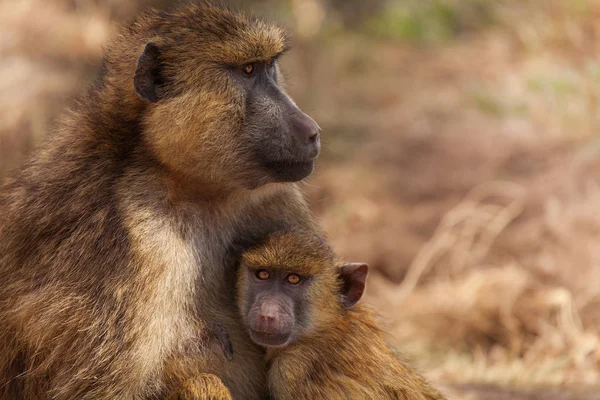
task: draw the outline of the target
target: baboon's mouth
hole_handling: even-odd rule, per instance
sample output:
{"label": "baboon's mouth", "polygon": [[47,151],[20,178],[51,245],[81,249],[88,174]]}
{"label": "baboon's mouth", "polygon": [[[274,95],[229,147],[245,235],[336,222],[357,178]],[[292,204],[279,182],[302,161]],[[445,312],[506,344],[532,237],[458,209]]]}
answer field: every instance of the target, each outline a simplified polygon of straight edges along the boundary
{"label": "baboon's mouth", "polygon": [[264,164],[274,177],[277,182],[295,182],[303,179],[312,173],[314,166],[314,159],[306,161],[275,161]]}
{"label": "baboon's mouth", "polygon": [[269,347],[278,347],[285,346],[289,341],[291,337],[291,333],[273,333],[262,331],[258,331],[250,328],[250,335],[252,340],[256,343],[262,346]]}
{"label": "baboon's mouth", "polygon": [[272,169],[277,169],[298,168],[304,168],[308,166],[312,167],[314,163],[314,160],[309,160],[307,161],[279,161],[271,162],[267,163],[267,166]]}

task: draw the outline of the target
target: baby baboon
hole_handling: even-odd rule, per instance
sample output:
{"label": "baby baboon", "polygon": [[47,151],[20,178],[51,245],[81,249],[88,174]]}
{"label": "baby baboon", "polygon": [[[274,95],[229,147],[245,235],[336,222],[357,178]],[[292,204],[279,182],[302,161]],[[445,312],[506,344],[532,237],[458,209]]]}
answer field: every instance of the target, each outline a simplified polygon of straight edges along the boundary
{"label": "baby baboon", "polygon": [[400,361],[385,344],[384,337],[369,309],[357,304],[364,291],[368,268],[366,264],[342,264],[336,261],[328,245],[313,234],[288,232],[270,236],[264,244],[250,249],[243,254],[238,276],[237,290],[238,304],[244,323],[252,339],[258,344],[267,348],[267,357],[269,365],[268,382],[272,398],[278,400],[313,399],[384,399],[431,400],[444,398],[421,377]]}
{"label": "baby baboon", "polygon": [[[106,48],[101,76],[25,168],[0,188],[0,399],[129,399],[160,398],[191,379],[212,374],[219,376],[235,398],[254,399],[263,397],[265,377],[264,351],[250,340],[240,324],[234,297],[235,269],[234,243],[249,243],[285,226],[320,231],[294,183],[310,174],[319,151],[319,127],[295,105],[283,89],[278,61],[289,45],[282,29],[207,3],[187,5],[172,12],[150,12],[140,17]],[[229,362],[222,346],[212,345],[207,338],[214,321],[228,331],[236,353]]]}

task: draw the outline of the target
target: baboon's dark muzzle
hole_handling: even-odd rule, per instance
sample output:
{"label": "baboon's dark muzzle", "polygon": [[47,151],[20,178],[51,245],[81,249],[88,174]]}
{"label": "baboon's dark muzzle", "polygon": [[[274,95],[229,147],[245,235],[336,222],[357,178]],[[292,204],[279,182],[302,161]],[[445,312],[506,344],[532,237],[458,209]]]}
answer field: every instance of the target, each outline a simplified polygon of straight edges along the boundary
{"label": "baboon's dark muzzle", "polygon": [[287,94],[270,81],[266,79],[260,87],[255,90],[249,102],[249,116],[248,123],[251,128],[250,135],[260,138],[255,144],[255,150],[264,168],[268,170],[274,181],[283,182],[293,182],[301,180],[311,174],[314,166],[314,162],[320,151],[320,127],[312,118],[300,110]]}
{"label": "baboon's dark muzzle", "polygon": [[320,151],[320,127],[313,119],[302,111],[284,95],[284,101],[286,108],[286,114],[289,127],[289,132],[292,136],[292,141],[297,148],[299,159],[304,160],[311,160],[317,157]]}

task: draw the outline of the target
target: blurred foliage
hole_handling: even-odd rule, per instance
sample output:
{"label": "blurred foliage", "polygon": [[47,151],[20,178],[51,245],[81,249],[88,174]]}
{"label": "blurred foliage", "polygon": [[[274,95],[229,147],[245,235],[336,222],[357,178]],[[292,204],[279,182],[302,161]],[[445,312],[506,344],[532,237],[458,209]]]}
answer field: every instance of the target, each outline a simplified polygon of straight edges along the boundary
{"label": "blurred foliage", "polygon": [[327,2],[330,9],[331,10],[340,16],[344,26],[348,28],[356,28],[363,24],[365,20],[375,16],[385,10],[387,0],[372,0],[368,1],[358,0],[328,0]]}
{"label": "blurred foliage", "polygon": [[477,109],[488,115],[500,118],[507,117],[511,115],[516,116],[522,116],[528,112],[527,105],[521,102],[513,104],[493,93],[479,89],[472,91],[472,97]]}
{"label": "blurred foliage", "polygon": [[417,43],[441,43],[452,39],[463,33],[471,31],[490,25],[494,20],[494,2],[486,0],[396,0],[388,2],[382,11],[367,21],[365,25],[367,33],[383,38],[408,40]]}

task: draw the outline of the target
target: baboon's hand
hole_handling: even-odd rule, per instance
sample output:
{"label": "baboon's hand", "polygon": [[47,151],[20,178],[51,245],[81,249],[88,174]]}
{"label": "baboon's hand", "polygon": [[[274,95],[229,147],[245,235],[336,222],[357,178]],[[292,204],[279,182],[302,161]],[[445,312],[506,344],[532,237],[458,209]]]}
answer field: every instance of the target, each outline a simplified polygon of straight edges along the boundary
{"label": "baboon's hand", "polygon": [[177,391],[169,396],[166,400],[232,400],[232,398],[229,390],[223,383],[219,377],[213,374],[201,374],[187,380]]}

